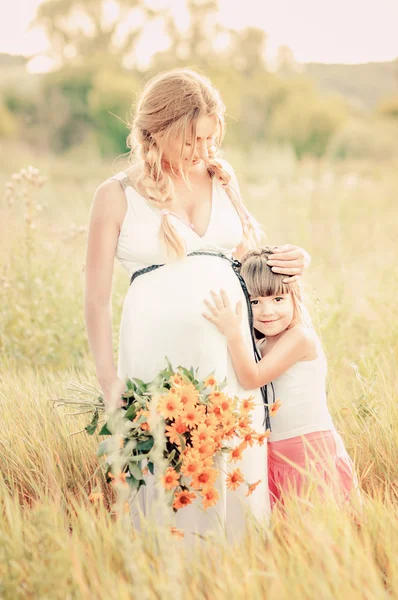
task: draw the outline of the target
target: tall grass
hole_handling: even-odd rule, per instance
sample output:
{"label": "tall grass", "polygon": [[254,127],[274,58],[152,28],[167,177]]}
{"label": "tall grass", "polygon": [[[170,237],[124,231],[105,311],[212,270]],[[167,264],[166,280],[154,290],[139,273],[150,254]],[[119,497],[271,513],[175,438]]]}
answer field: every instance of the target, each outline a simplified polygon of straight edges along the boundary
{"label": "tall grass", "polygon": [[[95,455],[97,440],[85,435],[69,436],[86,422],[54,408],[48,399],[64,395],[71,380],[96,384],[84,330],[82,311],[83,266],[88,212],[94,187],[111,172],[108,165],[43,157],[34,159],[23,151],[5,156],[0,180],[5,183],[13,173],[32,162],[49,178],[43,187],[34,191],[34,201],[42,206],[29,237],[31,261],[26,262],[26,209],[23,199],[9,206],[5,200],[1,207],[0,338],[1,350],[0,421],[0,597],[7,599],[30,598],[144,598],[298,598],[390,598],[398,596],[398,426],[397,385],[398,331],[396,243],[395,221],[398,172],[394,164],[295,162],[290,155],[271,156],[265,151],[248,156],[234,155],[234,163],[250,207],[264,225],[270,243],[290,242],[304,246],[312,255],[312,265],[306,277],[306,291],[313,316],[329,358],[329,404],[337,426],[356,464],[365,504],[359,525],[349,512],[339,510],[332,502],[291,502],[284,515],[274,514],[270,528],[259,531],[253,526],[239,546],[232,546],[220,538],[187,551],[183,543],[151,522],[146,531],[135,535],[130,529],[127,517],[115,518],[113,493],[102,481],[100,464]],[[117,325],[127,284],[125,274],[116,267],[114,287],[115,349],[117,342]],[[102,490],[102,499],[92,503],[90,493]]]}

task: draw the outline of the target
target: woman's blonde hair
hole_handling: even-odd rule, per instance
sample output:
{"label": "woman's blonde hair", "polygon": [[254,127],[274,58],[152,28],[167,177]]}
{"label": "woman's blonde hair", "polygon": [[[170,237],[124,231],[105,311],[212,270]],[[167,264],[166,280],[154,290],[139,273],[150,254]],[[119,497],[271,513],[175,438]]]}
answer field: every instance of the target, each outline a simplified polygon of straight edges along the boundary
{"label": "woman's blonde hair", "polygon": [[[258,297],[277,296],[283,294],[290,294],[292,298],[294,310],[292,323],[289,327],[299,324],[303,324],[310,325],[307,317],[307,313],[303,303],[301,288],[299,282],[287,283],[282,282],[287,276],[273,272],[268,264],[268,258],[273,254],[272,247],[266,246],[249,251],[241,260],[241,265],[240,273],[244,280],[250,296],[254,298]],[[265,337],[261,333],[255,330],[256,338]]]}
{"label": "woman's blonde hair", "polygon": [[[241,220],[243,229],[243,240],[248,247],[253,247],[258,241],[260,228],[256,222],[249,214],[236,186],[231,185],[231,176],[217,157],[225,131],[225,107],[218,91],[207,78],[190,69],[175,69],[156,76],[147,83],[136,107],[131,132],[128,138],[128,144],[133,154],[144,161],[144,170],[137,180],[137,184],[145,193],[148,199],[155,208],[172,211],[174,200],[174,188],[171,177],[165,168],[164,151],[170,141],[177,139],[181,140],[180,159],[181,163],[187,137],[196,140],[196,129],[198,118],[202,116],[215,116],[218,122],[217,135],[214,147],[210,148],[207,168],[210,175],[217,178],[224,187]],[[169,212],[164,212],[161,222],[160,236],[165,243],[169,254],[179,257],[186,255],[185,245],[170,221]],[[192,144],[191,159],[192,161],[196,145]],[[189,184],[180,163],[179,170]],[[169,166],[173,173],[173,166]]]}

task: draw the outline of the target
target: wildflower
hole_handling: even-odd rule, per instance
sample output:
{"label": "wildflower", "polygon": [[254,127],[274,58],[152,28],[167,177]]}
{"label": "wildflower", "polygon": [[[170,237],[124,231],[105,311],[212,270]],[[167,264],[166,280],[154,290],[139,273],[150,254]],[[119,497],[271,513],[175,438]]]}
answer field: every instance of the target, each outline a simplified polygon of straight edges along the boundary
{"label": "wildflower", "polygon": [[217,382],[214,376],[213,375],[209,375],[204,381],[205,388],[206,387],[210,387],[214,388],[216,386]]}
{"label": "wildflower", "polygon": [[233,471],[233,472],[228,474],[227,477],[226,481],[228,489],[236,490],[241,484],[244,480],[243,475],[240,469],[238,468]]}
{"label": "wildflower", "polygon": [[248,489],[246,495],[246,497],[249,496],[254,492],[257,487],[261,482],[261,480],[258,481],[254,483],[248,485]]}
{"label": "wildflower", "polygon": [[177,486],[179,481],[179,476],[177,472],[171,467],[168,467],[165,472],[164,476],[162,478],[162,483],[163,487],[167,490],[171,490]]}
{"label": "wildflower", "polygon": [[230,457],[231,461],[236,462],[242,459],[242,452],[244,448],[243,449],[242,445],[238,445],[240,446],[237,446],[230,451]]}
{"label": "wildflower", "polygon": [[199,443],[209,439],[213,439],[215,432],[213,427],[207,427],[204,423],[200,423],[197,429],[192,431],[192,441],[194,446],[200,445]]}
{"label": "wildflower", "polygon": [[197,471],[193,476],[191,484],[192,489],[199,489],[206,486],[214,484],[217,478],[218,474],[217,470],[211,467],[207,467]]}
{"label": "wildflower", "polygon": [[270,416],[275,416],[276,412],[277,413],[281,406],[281,402],[279,398],[269,407]]}
{"label": "wildflower", "polygon": [[265,439],[267,439],[269,438],[271,433],[270,429],[267,429],[264,433],[260,434],[258,434],[257,439],[258,445],[262,446],[264,443]]}
{"label": "wildflower", "polygon": [[199,394],[195,387],[192,383],[182,385],[179,391],[181,402],[184,406],[189,405],[195,404],[198,400]]}
{"label": "wildflower", "polygon": [[248,446],[253,447],[254,444],[256,440],[256,433],[253,431],[255,430],[249,429],[244,435],[242,444],[246,447]]}
{"label": "wildflower", "polygon": [[224,393],[219,391],[213,391],[209,396],[209,402],[214,405],[220,405],[222,401],[226,400],[226,397]]}
{"label": "wildflower", "polygon": [[214,442],[207,440],[206,440],[199,445],[197,449],[201,457],[205,458],[209,457],[213,455],[215,450],[215,446],[216,446]]}
{"label": "wildflower", "polygon": [[246,413],[254,409],[255,405],[253,399],[254,401],[254,397],[252,396],[248,398],[243,400],[241,406],[241,411],[244,413]]}
{"label": "wildflower", "polygon": [[198,452],[191,450],[187,452],[183,460],[183,464],[181,470],[184,475],[188,476],[192,476],[200,470],[201,466],[201,458]]}
{"label": "wildflower", "polygon": [[180,446],[181,444],[179,436],[183,435],[188,429],[182,421],[180,416],[178,419],[169,425],[166,426],[165,431],[165,435],[169,438],[170,442]]}
{"label": "wildflower", "polygon": [[177,373],[178,374],[174,374],[170,379],[170,380],[174,386],[180,386],[184,384],[184,381],[181,375]]}
{"label": "wildflower", "polygon": [[239,429],[244,430],[246,430],[250,425],[250,420],[248,416],[249,415],[245,415],[239,419],[238,424]]}
{"label": "wildflower", "polygon": [[181,401],[179,397],[175,394],[170,393],[159,397],[157,408],[158,412],[166,419],[176,419],[180,415],[181,409]]}
{"label": "wildflower", "polygon": [[192,501],[196,498],[196,494],[193,492],[186,491],[182,491],[175,494],[175,499],[173,504],[173,508],[177,510],[186,506],[192,503]]}
{"label": "wildflower", "polygon": [[207,413],[205,418],[204,420],[204,424],[208,427],[213,427],[213,428],[217,427],[218,423],[218,420],[215,414],[213,413]]}
{"label": "wildflower", "polygon": [[207,509],[215,505],[219,499],[219,495],[216,489],[212,486],[206,486],[202,491],[203,500],[202,500],[204,508]]}
{"label": "wildflower", "polygon": [[182,530],[178,529],[175,527],[170,527],[170,533],[175,537],[180,538],[184,538],[184,533]]}
{"label": "wildflower", "polygon": [[201,406],[185,405],[184,409],[181,415],[181,420],[188,428],[192,429],[201,422],[203,422],[205,413],[205,407]]}

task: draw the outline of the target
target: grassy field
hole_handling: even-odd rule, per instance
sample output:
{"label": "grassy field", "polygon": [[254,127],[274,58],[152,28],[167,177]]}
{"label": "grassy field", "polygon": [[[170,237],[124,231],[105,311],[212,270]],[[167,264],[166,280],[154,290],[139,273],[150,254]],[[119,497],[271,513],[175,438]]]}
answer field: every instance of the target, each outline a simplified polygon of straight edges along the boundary
{"label": "grassy field", "polygon": [[[396,199],[398,191],[398,164],[344,163],[334,164],[307,159],[298,164],[288,151],[257,150],[247,157],[231,150],[228,155],[238,173],[247,203],[264,226],[269,243],[289,242],[305,247],[312,256],[312,265],[305,279],[306,295],[329,360],[329,404],[336,424],[357,467],[364,503],[361,526],[331,503],[307,505],[291,502],[284,517],[275,516],[269,530],[250,531],[240,547],[230,547],[221,539],[186,552],[181,542],[148,523],[148,531],[134,537],[125,518],[116,519],[111,508],[115,498],[104,486],[104,502],[93,505],[88,498],[92,490],[103,486],[95,454],[97,439],[82,435],[69,437],[83,422],[53,409],[49,399],[63,396],[70,381],[96,383],[85,334],[82,310],[83,270],[88,212],[94,188],[119,167],[82,153],[62,158],[38,156],[18,146],[4,148],[1,158],[0,184],[3,189],[13,173],[32,164],[49,178],[41,188],[28,184],[26,197],[19,196],[11,206],[4,198],[1,205],[0,338],[1,351],[0,416],[0,598],[88,599],[161,598],[185,599],[308,598],[398,598],[398,429],[397,374],[398,344]],[[117,342],[117,326],[128,281],[118,266],[114,283],[115,349]]]}

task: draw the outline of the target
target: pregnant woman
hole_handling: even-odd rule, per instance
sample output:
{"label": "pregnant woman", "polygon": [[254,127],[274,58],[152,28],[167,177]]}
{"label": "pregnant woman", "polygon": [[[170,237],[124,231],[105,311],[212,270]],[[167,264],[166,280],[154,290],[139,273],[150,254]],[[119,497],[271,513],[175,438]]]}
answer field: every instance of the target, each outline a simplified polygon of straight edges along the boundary
{"label": "pregnant woman", "polygon": [[[227,258],[238,257],[256,242],[256,224],[245,208],[231,167],[217,156],[224,132],[224,105],[217,90],[207,79],[190,70],[173,70],[156,77],[147,84],[137,105],[131,134],[128,140],[136,159],[127,170],[104,182],[95,193],[91,214],[87,254],[85,310],[88,335],[95,362],[97,374],[109,411],[116,406],[125,387],[124,379],[136,377],[149,382],[165,367],[166,356],[175,368],[180,365],[198,369],[201,379],[213,372],[219,381],[227,380],[227,394],[242,398],[250,395],[240,385],[233,368],[224,336],[202,317],[204,300],[212,289],[225,289],[232,303],[243,302],[242,334],[249,347],[252,343],[248,312],[240,281]],[[224,473],[220,477],[220,499],[214,507],[205,512],[197,502],[177,512],[175,525],[185,531],[185,535],[213,532],[219,528],[231,535],[244,530],[247,512],[264,521],[269,511],[266,446],[248,447],[239,466],[248,481],[263,481],[248,499],[237,491],[227,491]],[[115,364],[112,349],[111,312],[111,291],[114,260],[115,256],[134,278],[125,299],[120,330],[118,368]],[[274,256],[274,269],[293,278],[301,274],[304,266],[304,251],[292,246],[284,246]],[[149,475],[133,504],[133,522],[138,528],[142,515],[153,519],[155,491],[154,477]],[[253,415],[253,428],[260,432],[264,430],[264,409],[260,390],[252,390],[256,405]],[[154,270],[142,270],[153,265],[164,265]]]}

